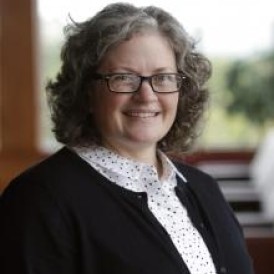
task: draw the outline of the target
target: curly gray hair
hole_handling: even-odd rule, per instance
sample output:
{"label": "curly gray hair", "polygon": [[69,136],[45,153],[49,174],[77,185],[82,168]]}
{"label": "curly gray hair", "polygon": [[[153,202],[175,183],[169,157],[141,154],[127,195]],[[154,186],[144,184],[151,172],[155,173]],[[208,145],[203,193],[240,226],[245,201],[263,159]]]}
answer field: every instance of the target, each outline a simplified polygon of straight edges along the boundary
{"label": "curly gray hair", "polygon": [[116,3],[107,6],[92,18],[82,23],[73,23],[66,27],[66,40],[61,53],[62,67],[55,80],[47,83],[47,91],[49,103],[52,112],[53,130],[58,141],[68,145],[79,145],[100,144],[100,139],[90,112],[90,93],[92,88],[90,75],[95,73],[101,60],[109,49],[130,38],[136,33],[152,31],[158,32],[165,37],[170,44],[175,54],[178,71],[184,73],[187,79],[179,94],[179,103],[176,118],[170,130],[164,138],[158,142],[159,147],[165,150],[175,150],[186,151],[197,137],[197,124],[203,113],[208,99],[208,90],[204,85],[211,74],[211,66],[208,59],[196,51],[194,42],[177,20],[165,11],[157,7],[151,6],[138,8],[130,4],[122,3]]}

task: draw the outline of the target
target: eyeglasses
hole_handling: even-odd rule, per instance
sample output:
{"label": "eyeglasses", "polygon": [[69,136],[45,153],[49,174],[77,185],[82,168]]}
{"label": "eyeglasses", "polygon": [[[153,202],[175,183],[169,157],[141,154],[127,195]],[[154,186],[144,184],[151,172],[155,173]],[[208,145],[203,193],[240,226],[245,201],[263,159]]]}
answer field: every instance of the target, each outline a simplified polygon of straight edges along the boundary
{"label": "eyeglasses", "polygon": [[159,93],[169,93],[178,92],[182,86],[183,82],[187,77],[183,75],[178,73],[163,73],[150,76],[147,77],[138,75],[131,73],[114,73],[105,75],[101,74],[95,74],[93,79],[97,79],[106,80],[108,88],[111,92],[120,93],[133,93],[139,90],[143,82],[144,81],[148,81],[153,91]]}

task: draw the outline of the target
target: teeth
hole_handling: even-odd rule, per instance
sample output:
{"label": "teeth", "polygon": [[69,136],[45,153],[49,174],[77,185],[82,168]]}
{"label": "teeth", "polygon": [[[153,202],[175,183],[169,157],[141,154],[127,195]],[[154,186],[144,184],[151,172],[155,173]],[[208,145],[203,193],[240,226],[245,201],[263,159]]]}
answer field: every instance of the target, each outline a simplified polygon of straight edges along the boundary
{"label": "teeth", "polygon": [[138,117],[145,118],[157,116],[155,115],[158,113],[154,112],[132,112],[128,113],[128,115],[134,117]]}

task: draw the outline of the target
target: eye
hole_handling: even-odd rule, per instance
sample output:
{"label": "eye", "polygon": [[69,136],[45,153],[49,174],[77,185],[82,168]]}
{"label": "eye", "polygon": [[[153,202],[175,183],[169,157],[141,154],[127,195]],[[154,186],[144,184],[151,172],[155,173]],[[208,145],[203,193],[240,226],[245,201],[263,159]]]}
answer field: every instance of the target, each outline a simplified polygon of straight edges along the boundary
{"label": "eye", "polygon": [[112,81],[126,83],[131,83],[135,79],[134,75],[126,74],[116,74],[118,75],[113,75],[112,77]]}
{"label": "eye", "polygon": [[158,74],[160,75],[155,75],[153,79],[154,83],[161,84],[165,84],[174,82],[176,80],[175,77],[176,79],[175,75],[167,74]]}

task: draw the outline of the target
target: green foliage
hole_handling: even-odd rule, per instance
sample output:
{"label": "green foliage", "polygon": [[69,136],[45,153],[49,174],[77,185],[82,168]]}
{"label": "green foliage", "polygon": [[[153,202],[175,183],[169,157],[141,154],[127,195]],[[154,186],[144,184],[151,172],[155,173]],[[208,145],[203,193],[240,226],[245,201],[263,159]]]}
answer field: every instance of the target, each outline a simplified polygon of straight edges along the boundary
{"label": "green foliage", "polygon": [[273,53],[264,55],[259,58],[253,58],[235,61],[228,70],[226,82],[228,90],[231,94],[231,101],[228,103],[227,108],[228,113],[234,114],[241,113],[249,120],[253,123],[260,125],[262,125],[269,121],[274,120],[274,51]]}
{"label": "green foliage", "polygon": [[213,69],[213,74],[209,82],[210,98],[210,105],[206,117],[205,116],[204,131],[198,141],[197,146],[204,149],[219,149],[223,150],[230,149],[248,149],[256,147],[264,135],[265,130],[267,129],[267,125],[265,126],[251,122],[243,112],[238,112],[232,113],[227,110],[229,105],[232,101],[234,95],[228,87],[227,82],[228,74],[236,60],[230,57],[211,58]]}

